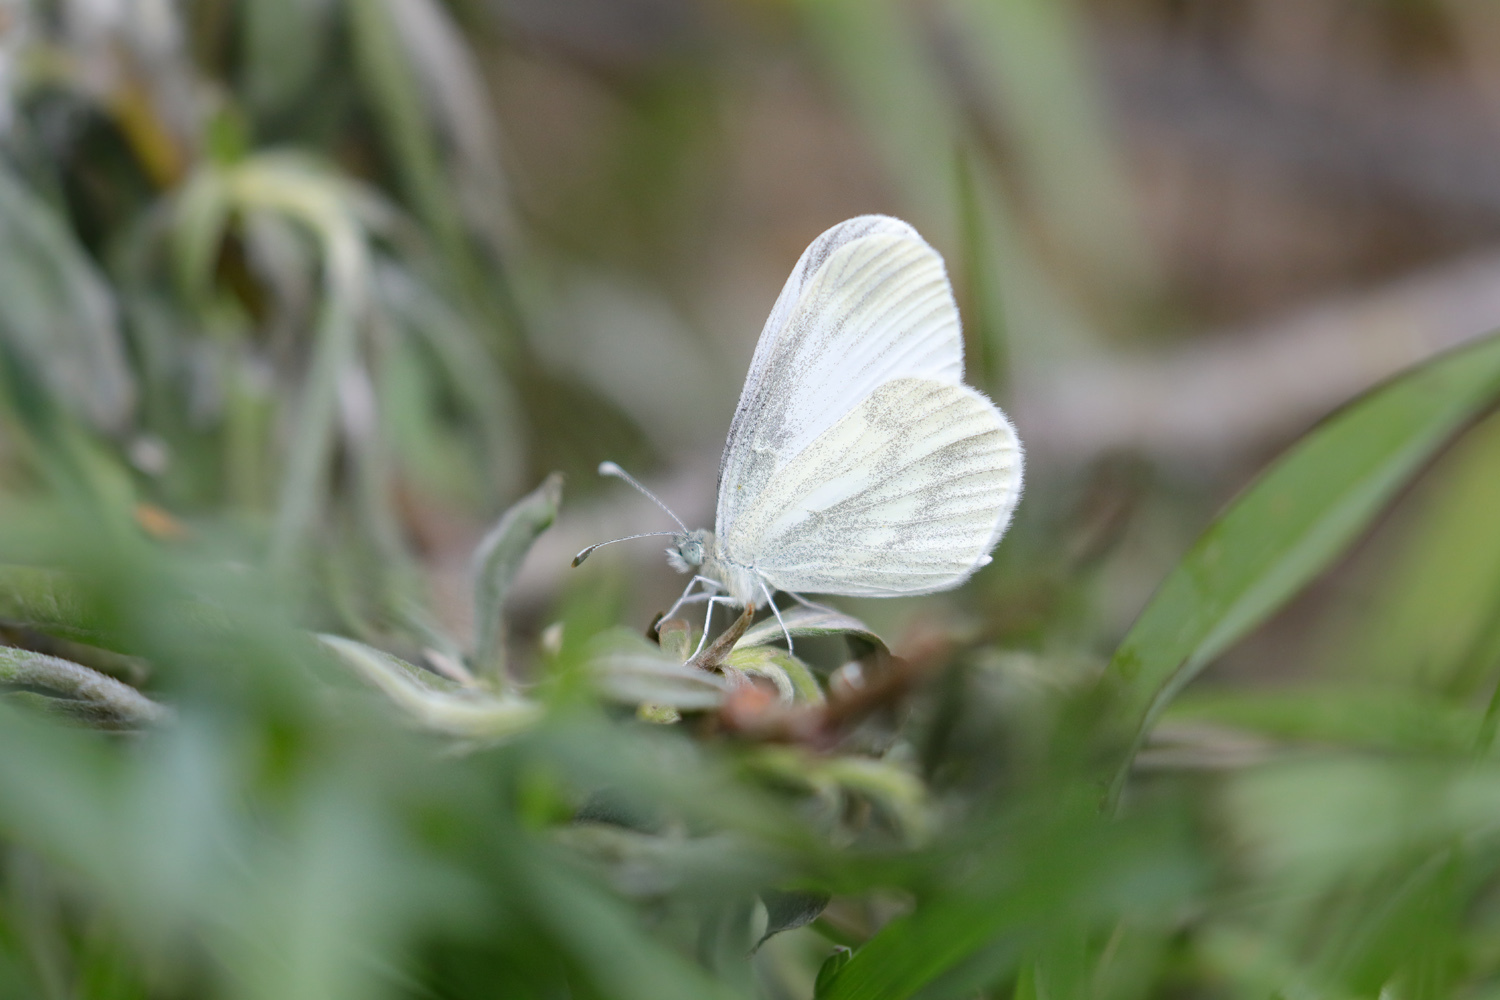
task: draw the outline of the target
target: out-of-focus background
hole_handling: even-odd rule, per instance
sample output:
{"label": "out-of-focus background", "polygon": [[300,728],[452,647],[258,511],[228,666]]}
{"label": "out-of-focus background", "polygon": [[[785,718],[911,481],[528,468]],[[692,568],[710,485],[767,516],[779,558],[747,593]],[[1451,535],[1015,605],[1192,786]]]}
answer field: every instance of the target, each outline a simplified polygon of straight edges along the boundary
{"label": "out-of-focus background", "polygon": [[[1028,447],[1030,482],[1006,568],[994,569],[967,607],[1024,635],[1056,593],[1035,581],[1038,558],[1087,564],[1085,626],[1101,649],[1121,633],[1186,543],[1269,456],[1352,396],[1418,359],[1490,330],[1500,319],[1500,257],[1495,254],[1500,97],[1493,68],[1500,23],[1484,3],[1244,2],[675,3],[643,2],[492,4],[494,36],[478,45],[499,120],[513,203],[526,238],[573,265],[549,287],[528,337],[543,366],[610,402],[638,434],[632,442],[605,436],[595,412],[557,413],[566,453],[534,444],[532,462],[569,462],[572,489],[601,505],[573,513],[553,540],[555,552],[667,523],[617,484],[587,484],[591,463],[611,457],[645,474],[690,523],[711,521],[714,461],[760,324],[799,249],[830,223],[861,212],[882,211],[911,220],[947,257],[966,321],[971,379],[1010,410]],[[1291,612],[1219,669],[1244,678],[1275,676],[1328,658],[1325,624]],[[672,582],[650,543],[635,543],[630,575],[665,582],[637,591],[640,616],[669,598]],[[860,612],[894,630],[932,607],[903,602]],[[1311,602],[1380,601],[1343,578]],[[533,578],[550,583],[563,573],[556,558]]]}
{"label": "out-of-focus background", "polygon": [[[1431,461],[1329,501],[1315,489],[1264,498],[1266,546],[1292,555],[1251,583],[1218,635],[1232,638],[1331,560],[1333,569],[1227,652],[1204,637],[1192,668],[1217,657],[1137,769],[1120,823],[1102,820],[1088,691],[1152,594],[1212,519],[1277,455],[1367,388],[1500,327],[1500,7],[1475,0],[0,0],[0,853],[0,995],[63,997],[807,997],[834,944],[862,947],[835,997],[1266,996],[1485,996],[1498,979],[1492,768],[1500,632],[1500,422],[1483,418]],[[666,515],[596,466],[611,459],[654,489],[691,526],[711,526],[718,456],[760,326],[802,248],[833,223],[870,211],[907,219],[945,256],[964,319],[969,379],[1008,410],[1027,448],[1027,492],[993,563],[957,592],[907,600],[835,601],[932,674],[815,732],[736,726],[721,684],[683,725],[590,701],[598,635],[626,650],[681,589],[657,539],[622,543],[568,568],[585,544],[672,526]],[[499,515],[555,470],[564,474],[561,514],[526,557],[506,602],[472,581],[513,553],[476,547]],[[414,736],[328,664],[309,634],[326,633],[427,731]],[[809,687],[783,701],[837,702],[842,640],[808,641]],[[1363,424],[1329,459],[1329,483],[1390,442]],[[60,704],[68,715],[152,734],[105,739],[30,718]],[[1366,524],[1362,499],[1414,479],[1347,557],[1333,558]],[[628,651],[674,682],[711,684],[652,647]],[[1323,501],[1335,512],[1304,540],[1274,532]],[[1205,607],[1217,599],[1212,546],[1197,564]],[[544,492],[511,537],[541,528]],[[904,946],[907,980],[878,964]],[[750,962],[745,943],[787,928]]]}
{"label": "out-of-focus background", "polygon": [[[1092,643],[1117,637],[1178,551],[1266,456],[1358,391],[1499,321],[1500,79],[1493,69],[1500,24],[1484,2],[1253,0],[1242,2],[731,2],[727,0],[200,0],[80,0],[47,4],[13,0],[3,7],[3,120],[10,208],[0,292],[9,338],[131,460],[165,510],[180,518],[230,508],[289,550],[332,530],[279,484],[299,460],[317,480],[334,444],[299,440],[377,425],[395,450],[388,469],[336,485],[335,493],[380,492],[389,544],[408,547],[458,629],[468,553],[487,518],[549,469],[568,473],[569,513],[527,568],[522,610],[537,617],[569,582],[565,556],[592,541],[670,525],[647,504],[592,471],[605,458],[636,472],[694,525],[710,522],[717,456],[762,319],[801,248],[831,223],[862,212],[889,212],[911,221],[947,258],[966,320],[970,378],[1010,410],[1028,447],[1030,483],[1008,559],[979,584],[992,611],[1022,634],[1054,594],[1002,565],[1068,558],[1089,564]],[[320,419],[301,408],[325,311],[354,309],[350,366]],[[628,574],[637,619],[668,603],[674,580],[650,542],[597,556],[593,571]],[[1245,673],[1275,670],[1309,651],[1278,644],[1242,658]],[[864,611],[897,631],[916,604]],[[334,241],[348,238],[348,279],[329,277]]]}
{"label": "out-of-focus background", "polygon": [[[1499,320],[1500,81],[1493,69],[1500,24],[1484,2],[835,2],[697,2],[693,0],[258,0],[252,3],[84,0],[5,7],[6,140],[15,208],[59,227],[59,275],[38,286],[35,262],[5,267],[14,335],[132,459],[165,509],[182,518],[229,507],[291,548],[331,530],[326,520],[299,524],[281,477],[309,426],[299,400],[334,284],[305,219],[324,213],[358,246],[346,293],[362,316],[332,435],[375,422],[395,450],[387,474],[334,484],[334,494],[385,493],[386,534],[409,547],[456,629],[472,541],[499,507],[552,468],[568,473],[568,514],[528,566],[521,602],[534,630],[569,577],[565,557],[591,541],[670,526],[652,507],[592,470],[612,458],[648,481],[692,524],[710,522],[717,456],[759,326],[798,253],[824,227],[875,210],[909,219],[947,258],[966,320],[971,378],[1012,412],[1029,450],[1030,483],[1008,554],[965,602],[1024,640],[1086,569],[1085,645],[1107,648],[1204,521],[1270,454],[1352,395],[1411,362],[1487,330]],[[629,577],[631,615],[646,621],[676,586],[652,542],[601,552],[589,571]],[[1316,653],[1295,617],[1234,662],[1245,675],[1277,671]],[[66,344],[43,347],[47,293],[84,319]],[[862,609],[896,632],[920,603]],[[42,240],[12,223],[8,261]]]}

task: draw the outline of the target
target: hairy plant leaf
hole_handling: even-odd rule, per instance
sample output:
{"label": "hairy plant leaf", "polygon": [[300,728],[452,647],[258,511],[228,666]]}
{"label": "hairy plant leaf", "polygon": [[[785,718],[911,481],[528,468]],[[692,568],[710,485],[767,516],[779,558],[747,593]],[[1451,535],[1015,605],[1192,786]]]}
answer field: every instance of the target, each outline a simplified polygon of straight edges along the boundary
{"label": "hairy plant leaf", "polygon": [[496,680],[502,679],[504,667],[504,602],[515,576],[536,538],[552,524],[561,500],[562,476],[553,472],[540,486],[508,509],[474,551],[474,610],[477,632],[474,667],[480,674]]}
{"label": "hairy plant leaf", "polygon": [[747,673],[767,675],[777,686],[787,701],[797,700],[819,704],[825,700],[817,679],[805,663],[786,651],[775,647],[756,646],[748,648],[736,648],[727,660],[727,666]]}
{"label": "hairy plant leaf", "polygon": [[799,606],[782,613],[780,620],[774,617],[766,619],[748,629],[735,644],[735,650],[767,644],[779,640],[788,632],[793,636],[820,636],[849,635],[868,642],[883,651],[889,650],[886,643],[864,623],[854,617],[828,609]]}
{"label": "hairy plant leaf", "polygon": [[318,639],[350,670],[378,689],[422,728],[455,736],[481,741],[501,740],[531,728],[541,718],[542,710],[538,704],[512,695],[495,695],[462,687],[377,649],[347,638],[321,634]]}
{"label": "hairy plant leaf", "polygon": [[685,710],[716,709],[722,702],[731,685],[721,675],[673,660],[670,655],[636,635],[617,631],[603,634],[595,640],[596,652],[590,659],[600,689],[608,697],[630,704],[647,704]]}
{"label": "hairy plant leaf", "polygon": [[172,714],[170,709],[151,700],[126,684],[74,662],[32,651],[9,647],[0,647],[0,691],[20,691],[44,696],[47,707],[108,729],[133,729],[150,727],[170,721]]}

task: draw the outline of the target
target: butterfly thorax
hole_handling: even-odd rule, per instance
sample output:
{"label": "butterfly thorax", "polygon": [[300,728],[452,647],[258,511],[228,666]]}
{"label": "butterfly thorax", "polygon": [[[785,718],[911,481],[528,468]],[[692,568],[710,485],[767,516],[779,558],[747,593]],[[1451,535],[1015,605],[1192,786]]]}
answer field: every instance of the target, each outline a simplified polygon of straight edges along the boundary
{"label": "butterfly thorax", "polygon": [[673,537],[673,543],[667,550],[669,565],[680,573],[696,573],[720,584],[729,597],[740,607],[757,603],[760,592],[760,578],[753,569],[730,562],[721,557],[714,533],[706,529],[700,529]]}

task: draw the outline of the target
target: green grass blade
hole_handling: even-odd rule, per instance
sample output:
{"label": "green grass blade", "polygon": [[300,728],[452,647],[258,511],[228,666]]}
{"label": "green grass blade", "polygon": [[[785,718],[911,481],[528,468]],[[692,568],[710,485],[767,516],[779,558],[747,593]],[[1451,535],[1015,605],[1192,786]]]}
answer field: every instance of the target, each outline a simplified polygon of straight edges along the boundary
{"label": "green grass blade", "polygon": [[1072,795],[1061,787],[1047,791],[1047,804],[1026,811],[1025,821],[996,824],[987,834],[983,850],[964,850],[967,873],[919,902],[915,912],[894,919],[863,945],[818,996],[831,1000],[901,1000],[918,995],[925,1000],[974,996],[978,989],[1002,980],[1023,957],[1024,946],[1061,928],[1108,926],[1129,912],[1133,919],[1149,921],[1171,912],[1201,879],[1197,860],[1173,822],[1161,817],[1115,820],[1099,814],[1092,796]]}
{"label": "green grass blade", "polygon": [[446,250],[465,260],[462,220],[450,194],[450,184],[444,173],[421,90],[393,19],[388,0],[356,0],[348,5],[355,65],[397,173],[414,210]]}
{"label": "green grass blade", "polygon": [[301,557],[306,540],[317,525],[324,504],[325,478],[336,439],[337,396],[340,379],[355,361],[358,347],[359,315],[347,294],[332,288],[323,305],[316,336],[312,363],[297,411],[297,432],[289,450],[272,538],[271,564],[283,572],[290,572]]}
{"label": "green grass blade", "polygon": [[954,172],[949,165],[959,127],[957,114],[941,82],[940,71],[921,44],[921,36],[906,5],[885,0],[801,0],[792,7],[804,20],[804,29],[825,69],[839,86],[900,189],[907,207],[938,246],[952,242],[944,228],[955,218]]}
{"label": "green grass blade", "polygon": [[1330,418],[1287,452],[1210,526],[1161,586],[1114,654],[1105,679],[1119,700],[1117,710],[1130,729],[1129,744],[1113,782],[1116,794],[1142,740],[1164,707],[1209,662],[1262,621],[1339,556],[1452,435],[1500,396],[1500,337],[1492,336],[1467,348],[1441,356],[1376,389]]}
{"label": "green grass blade", "polygon": [[951,0],[956,48],[972,75],[973,99],[981,118],[990,121],[1013,147],[1014,172],[1044,219],[1044,224],[1100,282],[1121,292],[1148,283],[1152,264],[1142,249],[1150,244],[1139,232],[1118,149],[1113,144],[1098,74],[1091,64],[1084,27],[1073,5],[1044,0]]}
{"label": "green grass blade", "polygon": [[72,233],[67,219],[30,189],[8,169],[0,165],[0,334],[37,372],[62,406],[101,430],[116,431],[125,426],[136,404],[137,390],[125,352],[114,293]]}

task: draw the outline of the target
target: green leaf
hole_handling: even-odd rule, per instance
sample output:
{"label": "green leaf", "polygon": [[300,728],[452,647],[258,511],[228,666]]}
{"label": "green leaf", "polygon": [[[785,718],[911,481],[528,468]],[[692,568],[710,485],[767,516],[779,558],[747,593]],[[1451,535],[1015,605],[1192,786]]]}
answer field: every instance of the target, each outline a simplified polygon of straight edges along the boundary
{"label": "green leaf", "polygon": [[0,620],[30,624],[77,638],[93,637],[77,624],[85,618],[85,600],[82,580],[59,571],[23,565],[0,564]]}
{"label": "green leaf", "polygon": [[505,739],[530,729],[540,720],[543,711],[537,703],[512,695],[496,695],[464,688],[382,651],[350,639],[329,635],[318,635],[319,641],[333,653],[342,664],[383,693],[421,728],[467,739],[487,742]]}
{"label": "green leaf", "polygon": [[773,647],[753,647],[733,650],[727,661],[727,666],[747,673],[767,676],[776,684],[784,699],[820,704],[824,702],[824,695],[814,675],[803,661],[784,650]]}
{"label": "green leaf", "polygon": [[960,128],[957,112],[943,85],[941,69],[922,43],[922,34],[908,5],[890,0],[798,0],[792,8],[804,21],[804,29],[827,71],[842,91],[910,207],[921,218],[924,231],[940,245],[945,242],[943,228],[954,218],[955,192],[948,160]]}
{"label": "green leaf", "polygon": [[271,545],[271,563],[284,573],[294,568],[309,535],[316,529],[325,505],[326,478],[335,443],[338,387],[346,372],[357,363],[360,317],[345,297],[331,293],[324,302],[315,337],[314,358],[296,410],[299,433],[292,443],[285,463]]}
{"label": "green leaf", "polygon": [[[983,844],[966,853],[961,872],[949,869],[947,884],[920,899],[914,912],[893,919],[864,945],[821,996],[829,1000],[901,1000],[908,997],[968,997],[984,984],[972,981],[967,963],[974,961],[985,967],[985,982],[994,982],[1022,957],[1015,946],[1030,932],[1062,926],[1112,924],[1128,914],[1133,919],[1160,919],[1174,910],[1201,877],[1193,853],[1176,829],[1156,819],[1101,817],[1095,799],[1067,783],[1048,790],[1041,803],[1032,801],[1024,822],[1003,824],[988,831]],[[1043,809],[1057,810],[1056,816],[1042,818]]]}
{"label": "green leaf", "polygon": [[474,613],[477,629],[474,668],[479,675],[498,682],[504,679],[504,602],[515,576],[537,537],[554,522],[561,499],[562,475],[553,472],[540,486],[509,508],[474,551]]}
{"label": "green leaf", "polygon": [[848,963],[852,956],[852,950],[843,946],[836,946],[832,954],[822,963],[816,976],[814,992],[814,1000],[821,1000],[831,995],[830,991],[839,972]]}
{"label": "green leaf", "polygon": [[775,934],[805,926],[817,918],[827,906],[831,898],[829,894],[820,892],[765,890],[759,894],[767,912],[767,927],[755,946],[756,950]]}
{"label": "green leaf", "polygon": [[288,445],[270,546],[270,563],[283,575],[297,568],[307,549],[307,536],[318,526],[325,510],[325,480],[336,442],[340,385],[359,362],[359,341],[369,308],[369,249],[366,230],[381,221],[383,206],[359,186],[327,171],[309,159],[289,154],[264,154],[248,159],[223,175],[230,201],[245,211],[268,211],[294,219],[317,235],[323,266],[323,294],[309,365],[295,413],[296,434]]}
{"label": "green leaf", "polygon": [[231,212],[226,189],[217,170],[209,168],[199,171],[190,177],[174,200],[170,235],[172,263],[178,289],[189,304],[202,306],[209,298],[216,264]]}
{"label": "green leaf", "polygon": [[18,648],[0,647],[0,691],[16,690],[44,696],[46,706],[104,728],[115,729],[138,729],[163,724],[172,718],[172,710],[149,699],[128,685],[71,661]]}
{"label": "green leaf", "polygon": [[969,67],[973,98],[987,124],[997,125],[1013,149],[1014,169],[1027,189],[1023,202],[1036,207],[1048,228],[1105,284],[1126,288],[1147,276],[1149,255],[1142,252],[1149,244],[1138,231],[1118,149],[1113,147],[1101,88],[1089,56],[1082,24],[1074,5],[1046,0],[951,0],[956,56]]}
{"label": "green leaf", "polygon": [[782,613],[781,619],[769,618],[749,628],[733,647],[738,650],[778,641],[788,632],[793,636],[828,636],[839,635],[852,636],[870,643],[882,651],[889,651],[886,643],[864,623],[854,617],[829,609],[798,606]]}
{"label": "green leaf", "polygon": [[1452,435],[1500,396],[1500,336],[1439,357],[1374,390],[1327,420],[1287,452],[1213,523],[1164,582],[1118,648],[1104,679],[1118,700],[1117,709],[1129,729],[1128,748],[1120,760],[1113,787],[1117,795],[1136,751],[1161,711],[1203,667],[1267,617],[1344,552],[1394,496]]}
{"label": "green leaf", "polygon": [[670,654],[636,634],[622,629],[613,629],[594,638],[590,656],[590,665],[602,694],[627,704],[661,706],[684,710],[701,710],[715,708],[722,704],[730,685],[722,676],[676,660]]}
{"label": "green leaf", "polygon": [[[790,676],[786,670],[771,656],[743,655],[738,663],[727,661],[723,668],[727,676],[734,677],[733,671],[740,671],[746,674],[761,677],[771,682],[776,689],[780,701],[789,704],[795,700],[796,691]],[[754,653],[764,653],[766,650],[755,650]]]}
{"label": "green leaf", "polygon": [[669,619],[660,623],[657,628],[658,643],[661,649],[678,662],[685,662],[692,656],[693,650],[691,635],[691,626],[683,619]]}
{"label": "green leaf", "polygon": [[449,252],[462,256],[463,225],[442,162],[421,90],[391,10],[390,0],[353,0],[347,6],[355,64],[370,107],[415,213],[430,227],[437,239]]}
{"label": "green leaf", "polygon": [[755,773],[792,787],[801,787],[826,798],[855,796],[877,807],[913,842],[922,841],[933,829],[927,789],[919,777],[897,758],[876,759],[846,755],[821,756],[798,746],[765,746],[746,758],[746,763]]}
{"label": "green leaf", "polygon": [[238,37],[240,53],[239,82],[246,104],[256,113],[269,116],[284,113],[304,98],[324,60],[329,33],[328,7],[303,0],[262,0],[239,6],[240,18]]}
{"label": "green leaf", "polygon": [[483,451],[482,475],[488,478],[491,489],[500,496],[510,495],[519,486],[525,462],[520,410],[513,386],[505,380],[484,344],[484,338],[475,318],[455,306],[406,268],[378,261],[374,277],[381,304],[397,324],[428,347],[446,388],[471,420]]}
{"label": "green leaf", "polygon": [[66,219],[6,169],[0,169],[0,336],[12,344],[63,405],[102,430],[118,431],[129,417],[136,400],[136,388],[125,353],[113,293],[70,230]]}
{"label": "green leaf", "polygon": [[1472,749],[1481,723],[1473,709],[1405,688],[1362,688],[1347,684],[1323,686],[1301,685],[1278,691],[1210,691],[1185,695],[1168,708],[1162,718],[1163,726],[1174,723],[1219,725],[1277,740],[1403,752],[1467,753]]}
{"label": "green leaf", "polygon": [[1445,457],[1424,486],[1412,523],[1403,525],[1396,550],[1373,583],[1373,594],[1360,594],[1361,608],[1334,637],[1339,661],[1363,677],[1375,677],[1407,687],[1411,683],[1462,701],[1490,685],[1493,666],[1500,662],[1500,519],[1493,515],[1500,507],[1500,416],[1490,416]]}
{"label": "green leaf", "polygon": [[630,1000],[728,1000],[735,995],[696,966],[642,931],[633,912],[580,876],[559,865],[547,865],[547,857],[535,849],[530,863],[520,866],[519,877],[526,880],[533,912],[539,924],[546,927],[560,944],[572,953],[572,958],[592,984],[591,994]]}

